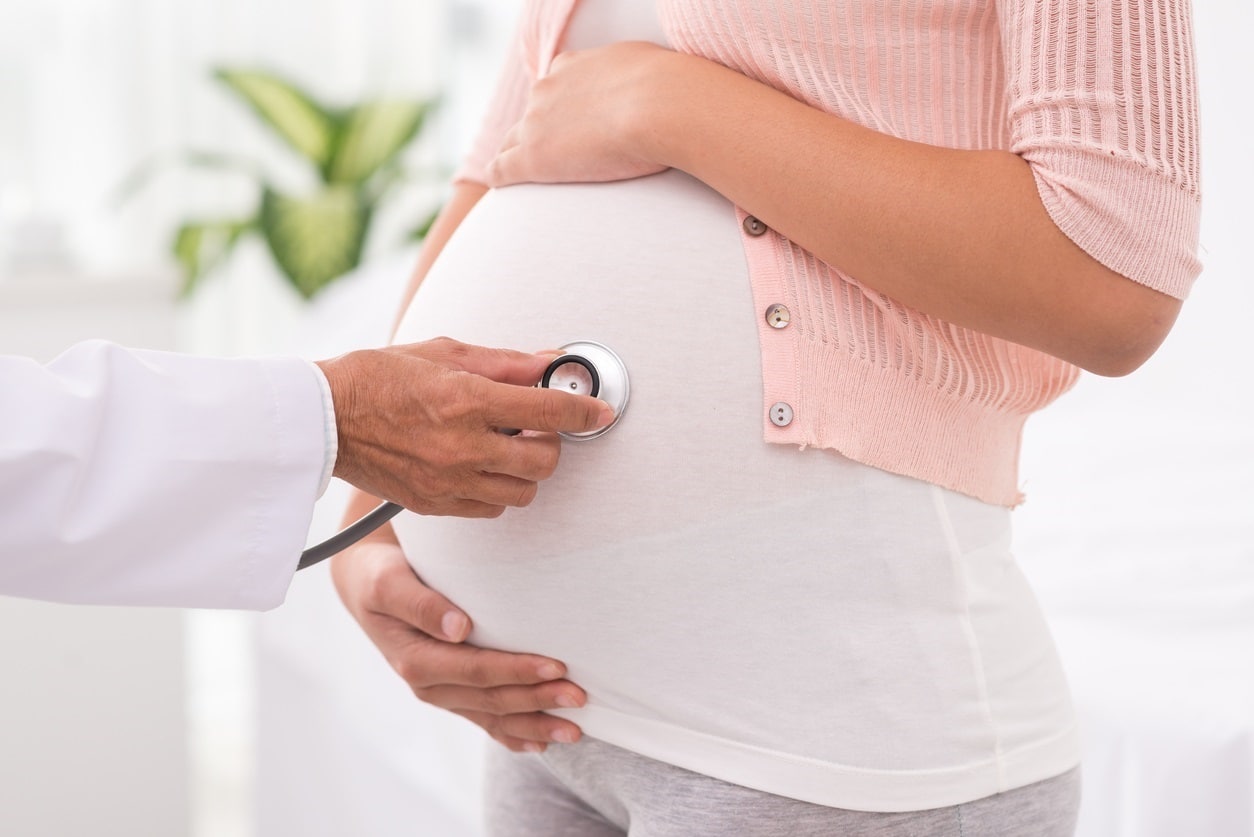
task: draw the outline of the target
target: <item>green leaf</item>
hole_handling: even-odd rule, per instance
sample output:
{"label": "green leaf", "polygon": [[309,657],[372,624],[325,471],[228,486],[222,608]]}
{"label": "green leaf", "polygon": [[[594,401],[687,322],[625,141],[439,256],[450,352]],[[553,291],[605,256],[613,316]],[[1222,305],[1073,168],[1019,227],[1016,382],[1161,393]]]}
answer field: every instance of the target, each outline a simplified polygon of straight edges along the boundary
{"label": "green leaf", "polygon": [[338,118],[319,105],[307,94],[291,83],[266,72],[220,69],[215,72],[215,77],[249,104],[258,116],[284,140],[313,163],[319,170],[323,170],[331,158],[339,125]]}
{"label": "green leaf", "polygon": [[434,103],[392,100],[368,102],[347,111],[335,151],[326,169],[326,179],[328,183],[362,184],[380,169],[393,161],[418,133]]}
{"label": "green leaf", "polygon": [[372,211],[355,189],[342,186],[333,186],[309,198],[295,198],[279,194],[267,188],[263,195],[260,219],[262,232],[280,269],[301,295],[308,299],[336,278],[356,267],[359,263]]}
{"label": "green leaf", "polygon": [[245,219],[192,222],[184,223],[176,232],[171,248],[173,254],[183,268],[184,280],[179,294],[184,297],[191,293],[203,277],[221,263],[230,253],[244,234],[256,227],[256,218]]}

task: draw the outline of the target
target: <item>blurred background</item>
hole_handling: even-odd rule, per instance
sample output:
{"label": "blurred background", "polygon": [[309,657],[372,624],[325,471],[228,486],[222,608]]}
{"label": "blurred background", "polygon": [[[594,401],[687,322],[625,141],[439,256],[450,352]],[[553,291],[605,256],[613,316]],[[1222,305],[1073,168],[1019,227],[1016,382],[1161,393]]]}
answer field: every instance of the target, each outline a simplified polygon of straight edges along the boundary
{"label": "blurred background", "polygon": [[[48,359],[80,338],[103,337],[138,346],[221,354],[294,352],[317,358],[382,340],[417,247],[413,234],[436,206],[490,92],[521,0],[0,0],[0,351]],[[1018,553],[1050,616],[1075,692],[1085,738],[1084,837],[1254,836],[1254,399],[1245,321],[1254,303],[1252,105],[1254,58],[1245,42],[1254,14],[1247,0],[1211,0],[1194,6],[1201,87],[1204,165],[1203,276],[1166,345],[1141,371],[1123,380],[1085,378],[1073,394],[1028,423],[1022,474],[1029,501],[1016,515]],[[477,767],[485,742],[475,729],[418,703],[341,609],[323,567],[299,575],[283,608],[266,615],[76,608],[0,599],[0,833],[19,835],[405,835],[459,837],[479,834]],[[320,160],[344,184],[358,174],[378,203],[343,211],[372,222],[345,245],[345,271],[310,300],[308,267],[284,256],[342,207],[296,149],[317,160],[320,121],[355,115],[375,133],[355,163]],[[345,494],[336,484],[320,504],[312,538],[334,529]],[[315,207],[281,199],[317,189],[332,197]],[[186,269],[219,264],[185,294]],[[258,170],[275,196],[259,211]]]}

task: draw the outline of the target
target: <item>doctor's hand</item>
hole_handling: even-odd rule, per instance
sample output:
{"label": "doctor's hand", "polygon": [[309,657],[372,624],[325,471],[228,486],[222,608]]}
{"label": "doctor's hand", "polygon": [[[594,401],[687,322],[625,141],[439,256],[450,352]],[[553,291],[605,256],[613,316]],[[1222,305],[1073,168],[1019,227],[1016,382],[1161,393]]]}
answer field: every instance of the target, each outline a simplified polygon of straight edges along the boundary
{"label": "doctor's hand", "polygon": [[391,666],[421,700],[464,717],[486,730],[492,738],[514,751],[542,752],[550,741],[572,742],[580,738],[580,728],[570,721],[543,714],[543,710],[584,705],[585,692],[564,678],[565,665],[545,657],[482,649],[463,643],[472,626],[468,617],[437,592],[425,586],[412,571],[388,526],[332,560],[332,577],[343,602]]}
{"label": "doctor's hand", "polygon": [[353,352],[318,364],[330,384],[336,417],[339,451],[333,474],[373,495],[395,502],[417,513],[471,517],[496,517],[508,506],[527,506],[536,495],[538,481],[548,478],[556,468],[560,444],[552,433],[507,436],[497,431],[502,428],[542,431],[586,432],[612,422],[612,410],[597,399],[531,386],[540,378],[551,357],[468,345],[444,337],[422,343]]}

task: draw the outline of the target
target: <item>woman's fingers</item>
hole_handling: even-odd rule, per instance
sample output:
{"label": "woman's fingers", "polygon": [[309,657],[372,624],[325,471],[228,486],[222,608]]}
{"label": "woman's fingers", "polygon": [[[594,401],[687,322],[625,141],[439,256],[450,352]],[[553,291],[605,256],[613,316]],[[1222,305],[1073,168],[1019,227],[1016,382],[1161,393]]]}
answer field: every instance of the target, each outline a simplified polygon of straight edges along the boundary
{"label": "woman's fingers", "polygon": [[517,654],[443,642],[394,622],[385,630],[371,630],[372,639],[382,648],[393,667],[415,691],[444,686],[463,686],[487,689],[510,685],[531,686],[563,678],[566,668],[559,662],[539,655]]}
{"label": "woman's fingers", "polygon": [[473,686],[478,689],[490,689],[512,685],[531,686],[562,678],[567,668],[557,661],[533,654],[514,654],[435,640],[428,636],[411,635],[410,640],[393,660],[393,667],[415,691],[432,689],[436,686]]}
{"label": "woman's fingers", "polygon": [[425,701],[447,709],[476,711],[499,716],[542,712],[551,709],[576,708],[586,703],[586,695],[570,681],[560,680],[537,685],[484,688],[453,686],[437,686],[420,690],[418,696]]}
{"label": "woman's fingers", "polygon": [[519,172],[521,161],[520,155],[522,123],[518,122],[508,131],[496,155],[489,163],[485,172],[488,186],[492,188],[498,188],[526,180]]}
{"label": "woman's fingers", "polygon": [[454,643],[461,642],[470,632],[471,622],[468,616],[441,594],[423,584],[403,558],[395,560],[400,551],[397,547],[394,555],[389,555],[390,560],[380,563],[370,580],[364,603],[369,611],[394,618],[423,633]]}
{"label": "woman's fingers", "polygon": [[[420,700],[464,717],[481,727],[499,742],[515,751],[540,751],[547,742],[572,743],[582,737],[579,727],[570,721],[545,714],[545,710],[580,707],[586,702],[586,693],[570,681],[550,678],[565,671],[561,663],[534,655],[520,655],[440,642],[409,630],[409,637],[393,666]],[[382,647],[396,644],[385,640],[376,642]]]}
{"label": "woman's fingers", "polygon": [[455,710],[455,713],[483,728],[492,738],[515,752],[542,752],[549,743],[574,743],[582,737],[582,732],[576,724],[562,719],[540,713],[500,716],[466,710]]}
{"label": "woman's fingers", "polygon": [[567,670],[561,662],[539,655],[504,652],[461,644],[471,630],[470,618],[446,598],[421,582],[395,542],[365,542],[338,558],[332,572],[341,595],[375,645],[420,700],[457,713],[486,729],[497,740],[514,751],[542,749],[546,741],[576,741],[581,734],[577,724],[544,714],[546,710],[583,706],[587,696],[578,686],[564,679]]}
{"label": "woman's fingers", "polygon": [[527,181],[526,168],[523,163],[523,149],[515,144],[502,149],[488,165],[485,173],[488,186],[495,189]]}
{"label": "woman's fingers", "polygon": [[[363,544],[350,558],[360,559],[351,566],[340,564],[338,582],[372,640],[413,689],[437,686],[468,686],[486,688],[514,685],[533,685],[561,679],[566,673],[563,663],[540,655],[512,653],[457,644],[466,639],[472,625],[468,616],[438,592],[425,585],[412,570],[396,544]],[[576,701],[582,701],[583,693],[571,684]]]}

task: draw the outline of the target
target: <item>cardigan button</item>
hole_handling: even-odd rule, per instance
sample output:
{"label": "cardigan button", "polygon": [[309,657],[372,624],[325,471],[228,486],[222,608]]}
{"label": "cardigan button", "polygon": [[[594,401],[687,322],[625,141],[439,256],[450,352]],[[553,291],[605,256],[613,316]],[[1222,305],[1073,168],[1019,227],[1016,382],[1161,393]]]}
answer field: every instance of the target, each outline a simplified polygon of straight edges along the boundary
{"label": "cardigan button", "polygon": [[787,327],[790,323],[791,316],[788,308],[781,304],[776,303],[769,306],[766,311],[765,316],[766,321],[773,329],[782,329]]}
{"label": "cardigan button", "polygon": [[746,233],[751,236],[756,237],[763,235],[767,231],[768,227],[756,217],[749,215],[744,220],[742,226]]}
{"label": "cardigan button", "polygon": [[792,422],[794,415],[792,407],[788,404],[784,402],[777,402],[769,408],[769,416],[771,423],[778,427],[786,427]]}

